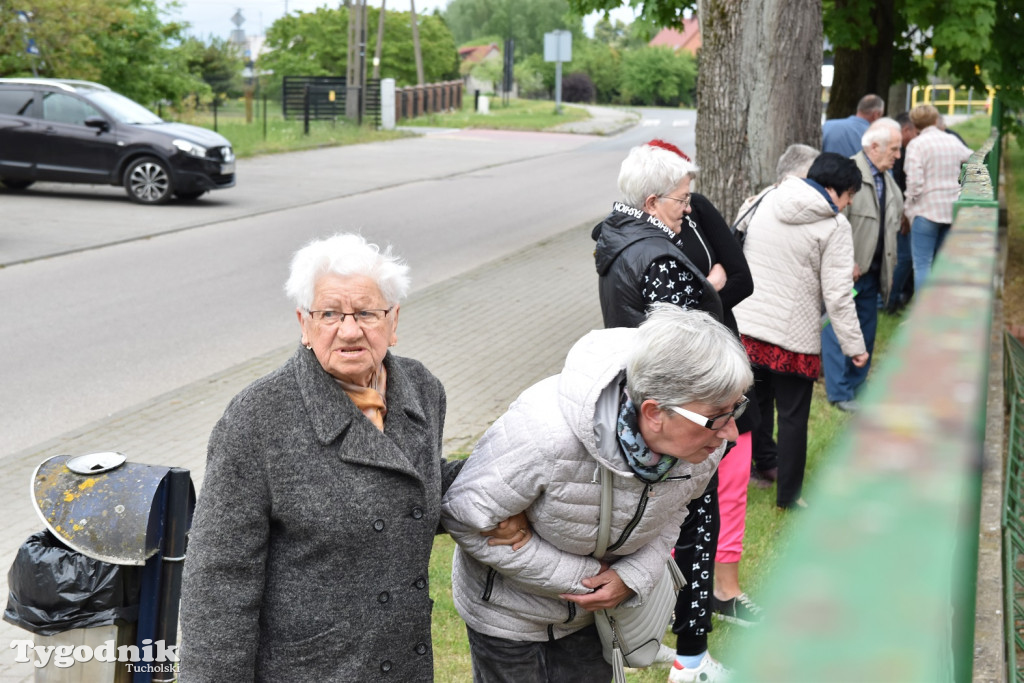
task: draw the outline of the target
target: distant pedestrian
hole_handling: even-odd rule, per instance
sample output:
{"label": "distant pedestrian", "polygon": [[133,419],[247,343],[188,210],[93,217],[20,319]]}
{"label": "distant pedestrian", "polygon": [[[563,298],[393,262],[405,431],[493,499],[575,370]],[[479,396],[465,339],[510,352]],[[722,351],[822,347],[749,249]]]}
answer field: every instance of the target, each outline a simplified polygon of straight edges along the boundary
{"label": "distant pedestrian", "polygon": [[907,146],[905,166],[907,181],[905,212],[911,223],[911,243],[913,262],[915,292],[919,293],[930,273],[932,264],[948,233],[952,220],[952,208],[960,190],[960,167],[970,158],[971,150],[953,136],[947,134],[938,128],[939,114],[936,108],[928,103],[911,109],[910,116],[919,133]]}
{"label": "distant pedestrian", "polygon": [[885,104],[882,98],[874,94],[869,94],[864,96],[859,100],[856,111],[853,115],[842,119],[830,119],[824,123],[822,131],[822,151],[836,153],[850,158],[861,150],[861,138],[866,131],[869,125],[883,115]]}

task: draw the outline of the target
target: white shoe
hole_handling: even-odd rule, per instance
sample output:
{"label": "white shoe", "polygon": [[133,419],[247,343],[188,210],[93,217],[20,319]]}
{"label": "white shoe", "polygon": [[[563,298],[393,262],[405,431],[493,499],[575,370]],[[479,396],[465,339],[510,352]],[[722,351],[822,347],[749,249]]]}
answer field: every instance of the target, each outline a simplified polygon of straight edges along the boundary
{"label": "white shoe", "polygon": [[675,661],[668,678],[668,683],[723,683],[728,680],[731,672],[720,663],[714,659],[706,652],[699,666],[692,668],[684,668]]}
{"label": "white shoe", "polygon": [[676,654],[676,650],[665,644],[662,643],[652,665],[655,666],[670,666],[675,662]]}

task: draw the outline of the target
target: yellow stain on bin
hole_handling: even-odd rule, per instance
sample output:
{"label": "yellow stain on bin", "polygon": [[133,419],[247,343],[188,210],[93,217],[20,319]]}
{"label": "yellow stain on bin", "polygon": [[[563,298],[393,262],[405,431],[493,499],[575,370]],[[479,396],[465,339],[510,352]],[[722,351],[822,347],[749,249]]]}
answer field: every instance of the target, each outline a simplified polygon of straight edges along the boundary
{"label": "yellow stain on bin", "polygon": [[94,487],[97,480],[94,478],[88,478],[77,487],[81,490],[83,490]]}
{"label": "yellow stain on bin", "polygon": [[65,493],[64,500],[66,502],[70,502],[74,501],[75,497],[75,495],[71,492],[69,491]]}

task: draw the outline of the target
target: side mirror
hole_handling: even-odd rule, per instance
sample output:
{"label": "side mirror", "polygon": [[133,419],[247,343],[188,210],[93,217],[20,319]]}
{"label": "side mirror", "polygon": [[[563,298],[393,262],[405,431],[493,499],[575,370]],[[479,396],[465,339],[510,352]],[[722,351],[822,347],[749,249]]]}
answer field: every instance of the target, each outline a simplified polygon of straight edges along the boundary
{"label": "side mirror", "polygon": [[110,127],[109,122],[104,118],[100,116],[90,116],[85,119],[84,124],[88,127],[95,128],[103,132],[109,131]]}

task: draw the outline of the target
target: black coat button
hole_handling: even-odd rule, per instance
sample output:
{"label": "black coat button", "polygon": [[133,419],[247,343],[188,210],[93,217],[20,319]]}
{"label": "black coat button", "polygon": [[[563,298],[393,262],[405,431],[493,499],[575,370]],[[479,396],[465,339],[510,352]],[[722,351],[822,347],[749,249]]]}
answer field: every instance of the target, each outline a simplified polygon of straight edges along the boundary
{"label": "black coat button", "polygon": [[422,509],[418,507],[414,507],[412,511],[412,517],[417,520],[422,518],[425,515]]}
{"label": "black coat button", "polygon": [[390,598],[389,592],[385,591],[378,594],[378,601],[383,604],[388,602]]}
{"label": "black coat button", "polygon": [[426,580],[422,577],[420,577],[415,581],[414,586],[418,589],[422,589],[426,587]]}
{"label": "black coat button", "polygon": [[385,526],[385,522],[381,519],[378,519],[373,522],[373,528],[379,532],[384,530]]}
{"label": "black coat button", "polygon": [[416,645],[415,650],[417,654],[422,655],[426,654],[428,648],[427,648],[426,644],[421,642]]}
{"label": "black coat button", "polygon": [[381,671],[386,673],[390,671],[392,667],[392,662],[389,660],[384,660],[380,666]]}

